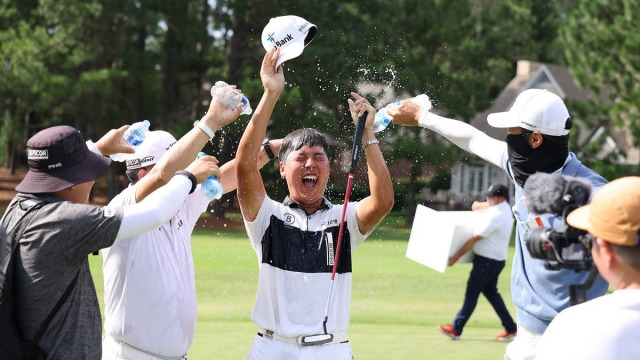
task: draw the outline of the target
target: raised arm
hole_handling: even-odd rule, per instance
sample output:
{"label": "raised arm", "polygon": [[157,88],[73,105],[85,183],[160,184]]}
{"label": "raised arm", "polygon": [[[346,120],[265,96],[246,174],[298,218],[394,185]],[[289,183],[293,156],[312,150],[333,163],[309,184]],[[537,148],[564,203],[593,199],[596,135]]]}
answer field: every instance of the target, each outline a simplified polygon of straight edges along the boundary
{"label": "raised arm", "polygon": [[379,146],[376,142],[372,143],[375,139],[375,135],[373,131],[373,124],[375,117],[375,110],[366,99],[355,93],[351,93],[355,100],[348,99],[348,103],[352,118],[357,125],[357,118],[368,111],[367,118],[362,138],[362,144],[371,143],[364,148],[368,170],[368,179],[370,192],[369,196],[359,202],[356,214],[359,229],[362,234],[370,232],[384,217],[393,208],[394,198],[394,194],[392,184],[388,170]]}
{"label": "raised arm", "polygon": [[506,143],[492,138],[487,135],[483,132],[464,122],[447,118],[434,114],[429,111],[423,111],[418,105],[411,101],[404,101],[401,106],[388,112],[393,118],[393,123],[405,126],[420,126],[431,130],[443,136],[459,147],[478,156],[491,163],[497,166],[501,166],[502,156],[506,149]]}
{"label": "raised arm", "polygon": [[[222,174],[220,180],[223,187],[223,193],[225,194],[233,191],[237,189],[236,166],[236,157],[220,167]],[[271,160],[262,147],[261,148],[258,153],[257,168],[259,170]],[[274,154],[278,154],[283,139],[269,140],[271,150]]]}
{"label": "raised arm", "polygon": [[210,139],[207,131],[215,132],[221,127],[230,123],[236,119],[240,114],[242,110],[242,105],[233,112],[220,102],[212,98],[208,111],[198,123],[173,146],[169,150],[151,170],[149,173],[140,180],[136,188],[136,202],[141,201],[152,192],[167,183],[176,171],[183,169],[191,163]]}
{"label": "raised arm", "polygon": [[200,183],[211,175],[220,176],[220,170],[217,165],[217,160],[211,156],[206,156],[195,161],[185,169],[187,172],[193,175],[193,182],[190,176],[175,175],[166,185],[161,187],[141,202],[123,207],[123,217],[116,240],[128,238],[157,228],[168,221],[175,216],[181,207],[188,194],[195,188],[196,183]]}
{"label": "raised arm", "polygon": [[279,48],[272,48],[265,56],[262,63],[260,74],[264,89],[264,93],[240,141],[237,152],[236,159],[237,191],[238,199],[243,216],[248,221],[254,221],[266,195],[264,185],[258,167],[258,154],[261,148],[261,143],[265,136],[267,125],[280,94],[284,87],[284,78],[282,65],[275,72],[275,65],[280,52]]}

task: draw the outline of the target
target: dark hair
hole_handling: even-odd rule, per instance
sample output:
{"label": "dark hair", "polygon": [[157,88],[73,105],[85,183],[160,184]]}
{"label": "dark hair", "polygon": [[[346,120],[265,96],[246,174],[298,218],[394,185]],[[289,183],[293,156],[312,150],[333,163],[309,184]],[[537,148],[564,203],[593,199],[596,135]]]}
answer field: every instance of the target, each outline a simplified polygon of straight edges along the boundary
{"label": "dark hair", "polygon": [[[612,243],[608,242],[617,253],[620,258],[628,265],[633,268],[640,273],[640,247],[629,246],[625,246]],[[597,247],[597,241],[596,244]]]}
{"label": "dark hair", "polygon": [[133,169],[127,169],[125,173],[127,177],[131,184],[136,184],[140,179],[139,175],[139,171],[143,169],[150,171],[155,165],[156,164],[152,164],[147,166],[139,168]]}
{"label": "dark hair", "polygon": [[304,146],[310,147],[321,146],[328,157],[329,154],[328,143],[325,135],[312,128],[301,128],[290,133],[283,139],[278,156],[278,161],[284,162],[290,152],[298,150]]}
{"label": "dark hair", "polygon": [[127,169],[126,172],[125,172],[128,179],[131,184],[135,184],[138,180],[139,182],[138,173],[142,168],[138,168],[136,169]]}

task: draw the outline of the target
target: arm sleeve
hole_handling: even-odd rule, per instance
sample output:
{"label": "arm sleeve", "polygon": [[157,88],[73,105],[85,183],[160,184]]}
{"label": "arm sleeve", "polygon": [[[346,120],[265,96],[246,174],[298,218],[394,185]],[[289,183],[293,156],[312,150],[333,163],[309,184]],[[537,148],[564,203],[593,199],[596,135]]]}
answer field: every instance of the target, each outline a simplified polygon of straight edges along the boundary
{"label": "arm sleeve", "polygon": [[419,121],[419,126],[429,129],[441,135],[459,147],[478,156],[487,161],[497,166],[501,166],[502,159],[503,155],[506,151],[506,143],[492,138],[487,135],[483,132],[468,124],[461,121],[445,118],[427,111],[423,111]]}
{"label": "arm sleeve", "polygon": [[191,182],[186,176],[174,176],[169,182],[152,193],[141,202],[136,204],[123,207],[123,215],[122,222],[117,235],[116,241],[147,232],[161,226],[175,216],[180,209],[191,188]]}

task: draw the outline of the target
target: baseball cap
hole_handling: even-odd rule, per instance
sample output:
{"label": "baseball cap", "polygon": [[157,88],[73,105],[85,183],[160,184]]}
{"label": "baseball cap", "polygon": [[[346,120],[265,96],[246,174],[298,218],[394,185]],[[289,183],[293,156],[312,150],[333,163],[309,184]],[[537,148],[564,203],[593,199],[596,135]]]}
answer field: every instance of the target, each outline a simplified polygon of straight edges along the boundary
{"label": "baseball cap", "polygon": [[105,173],[112,159],[94,153],[89,150],[80,132],[71,126],[55,126],[38,132],[26,142],[29,170],[24,178],[15,189],[20,192],[27,193],[50,193],[59,191],[78,184],[98,179]]}
{"label": "baseball cap", "polygon": [[486,193],[486,196],[497,196],[504,197],[507,201],[509,198],[509,191],[507,187],[505,185],[501,184],[492,184],[488,189]]}
{"label": "baseball cap", "polygon": [[610,243],[626,246],[640,246],[640,177],[631,176],[617,179],[603,186],[593,197],[590,203],[571,212],[566,219],[571,226],[587,231],[597,237],[601,238]]}
{"label": "baseball cap", "polygon": [[489,114],[487,120],[490,125],[497,128],[519,127],[533,131],[538,131],[543,134],[554,136],[558,136],[567,135],[572,125],[568,111],[562,99],[558,96],[546,90],[538,89],[530,89],[522,92],[516,99],[509,111]]}
{"label": "baseball cap", "polygon": [[315,25],[300,17],[292,15],[271,18],[269,22],[262,31],[262,44],[266,51],[268,51],[275,46],[280,47],[280,54],[276,64],[276,70],[283,62],[301,55],[304,49],[312,40],[316,33],[316,25]]}
{"label": "baseball cap", "polygon": [[151,165],[156,164],[163,155],[176,143],[176,139],[169,133],[165,131],[158,130],[154,131],[150,131],[144,141],[136,148],[134,154],[129,154],[125,157],[126,163],[126,168],[129,170],[137,169]]}

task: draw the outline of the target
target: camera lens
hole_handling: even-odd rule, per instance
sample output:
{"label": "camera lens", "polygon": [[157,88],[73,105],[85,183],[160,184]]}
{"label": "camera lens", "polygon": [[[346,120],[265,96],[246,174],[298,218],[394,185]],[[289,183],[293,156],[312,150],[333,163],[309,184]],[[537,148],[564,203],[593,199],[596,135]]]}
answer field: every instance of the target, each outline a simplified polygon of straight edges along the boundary
{"label": "camera lens", "polygon": [[552,261],[558,261],[552,245],[549,240],[551,235],[552,230],[548,228],[543,227],[539,227],[531,231],[526,243],[527,248],[533,258]]}

